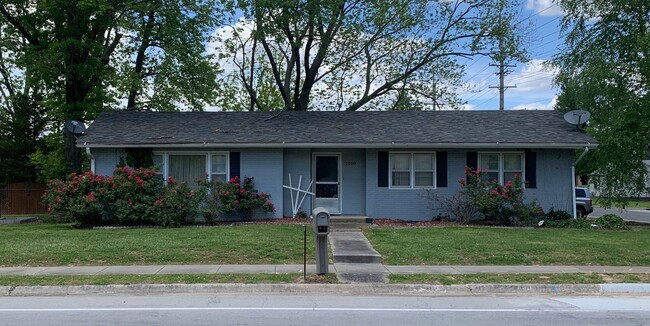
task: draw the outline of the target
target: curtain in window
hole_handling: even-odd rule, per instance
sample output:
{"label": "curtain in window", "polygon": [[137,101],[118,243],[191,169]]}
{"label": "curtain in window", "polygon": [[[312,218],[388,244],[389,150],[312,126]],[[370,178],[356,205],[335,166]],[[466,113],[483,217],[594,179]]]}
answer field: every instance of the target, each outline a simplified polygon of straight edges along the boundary
{"label": "curtain in window", "polygon": [[178,183],[185,181],[189,186],[193,188],[197,186],[196,180],[200,180],[205,178],[206,171],[205,170],[205,155],[169,155],[169,176],[173,177]]}

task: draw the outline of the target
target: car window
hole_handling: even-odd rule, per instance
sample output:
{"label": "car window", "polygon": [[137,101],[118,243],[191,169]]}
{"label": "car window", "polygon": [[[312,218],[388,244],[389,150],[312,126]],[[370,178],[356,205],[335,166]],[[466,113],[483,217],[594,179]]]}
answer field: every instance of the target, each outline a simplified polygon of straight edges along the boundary
{"label": "car window", "polygon": [[577,189],[575,190],[576,194],[576,197],[586,197],[586,193],[584,189]]}

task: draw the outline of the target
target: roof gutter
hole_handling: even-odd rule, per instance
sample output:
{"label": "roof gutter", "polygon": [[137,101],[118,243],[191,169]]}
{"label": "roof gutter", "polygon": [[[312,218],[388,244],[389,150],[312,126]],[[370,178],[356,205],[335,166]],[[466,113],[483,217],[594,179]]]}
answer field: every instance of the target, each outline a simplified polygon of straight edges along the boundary
{"label": "roof gutter", "polygon": [[523,148],[569,149],[594,148],[598,145],[587,142],[587,143],[504,143],[499,142],[481,143],[398,143],[394,142],[374,143],[288,143],[284,142],[280,143],[211,143],[207,142],[195,143],[150,143],[128,144],[107,144],[79,142],[76,147],[87,148],[308,148],[419,148],[506,148],[510,149]]}
{"label": "roof gutter", "polygon": [[586,146],[580,156],[572,163],[571,168],[572,191],[572,210],[573,214],[572,214],[574,219],[577,219],[576,196],[575,190],[576,186],[576,182],[575,169],[576,166],[582,159],[587,153],[589,151],[589,147]]}

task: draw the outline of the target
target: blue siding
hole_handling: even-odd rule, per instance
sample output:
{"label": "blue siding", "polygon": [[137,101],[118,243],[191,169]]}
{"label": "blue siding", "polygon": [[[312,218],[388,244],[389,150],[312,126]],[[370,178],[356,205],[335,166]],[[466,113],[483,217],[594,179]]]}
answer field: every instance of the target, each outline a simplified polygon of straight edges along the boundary
{"label": "blue siding", "polygon": [[341,215],[365,215],[366,202],[365,189],[365,149],[316,149],[311,153],[337,153],[341,155],[341,190],[340,194],[341,198]]}
{"label": "blue siding", "polygon": [[571,165],[575,159],[575,150],[555,150],[543,149],[537,151],[537,189],[526,189],[526,201],[537,200],[538,204],[546,211],[552,208],[571,212],[572,196],[571,183]]}
{"label": "blue siding", "polygon": [[[285,149],[284,151],[283,184],[289,185],[289,179],[288,175],[291,174],[293,187],[297,187],[300,176],[302,176],[302,182],[301,189],[306,189],[312,179],[311,172],[311,149]],[[291,195],[288,189],[284,189],[283,192],[284,197],[283,204],[284,209],[283,212],[283,216],[292,216]],[[308,214],[311,214],[312,206],[312,196],[308,195],[305,199],[300,209],[304,211]],[[314,188],[312,185],[311,192]]]}
{"label": "blue siding", "polygon": [[113,175],[114,170],[118,165],[123,151],[120,149],[101,149],[92,149],[91,153],[95,160],[95,174],[108,176]]}
{"label": "blue siding", "polygon": [[242,176],[254,177],[254,182],[256,189],[260,192],[264,192],[271,195],[271,199],[276,209],[275,213],[264,216],[257,216],[258,218],[269,217],[281,217],[283,212],[283,194],[282,181],[283,159],[283,153],[282,149],[247,149],[241,151],[240,169]]}
{"label": "blue siding", "polygon": [[[377,187],[377,150],[369,149],[366,153],[366,184],[367,216],[375,218],[394,218],[410,220],[428,220],[440,214],[445,214],[435,202],[428,199],[430,194],[447,197],[452,196],[460,189],[457,179],[464,178],[464,170],[466,163],[466,156],[468,151],[490,151],[505,152],[501,149],[481,150],[474,149],[462,150],[446,150],[448,154],[448,187],[428,190],[418,189],[394,189]],[[551,208],[570,211],[571,205],[571,181],[570,166],[574,159],[574,150],[537,150],[537,189],[525,189],[525,200],[529,202],[535,199],[546,212]]]}

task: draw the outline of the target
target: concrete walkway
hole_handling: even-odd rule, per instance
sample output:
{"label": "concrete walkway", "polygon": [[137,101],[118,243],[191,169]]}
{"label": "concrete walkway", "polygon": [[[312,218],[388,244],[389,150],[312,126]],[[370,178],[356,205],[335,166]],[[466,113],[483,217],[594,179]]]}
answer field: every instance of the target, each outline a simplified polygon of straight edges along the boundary
{"label": "concrete walkway", "polygon": [[[147,275],[162,274],[268,274],[303,273],[303,265],[135,265],[133,266],[71,266],[49,267],[0,267],[0,275],[108,275],[141,274]],[[335,263],[330,265],[330,272],[339,273],[378,273],[386,275],[395,274],[480,274],[484,273],[503,274],[529,274],[533,273],[546,274],[575,273],[621,273],[650,274],[650,266],[525,266],[521,265],[507,266],[473,266],[451,265],[422,265],[404,266],[373,264],[361,264]],[[307,265],[307,273],[315,273],[315,265]]]}

